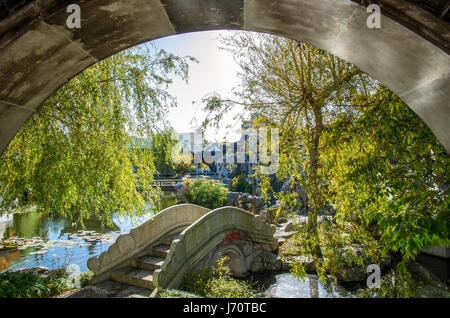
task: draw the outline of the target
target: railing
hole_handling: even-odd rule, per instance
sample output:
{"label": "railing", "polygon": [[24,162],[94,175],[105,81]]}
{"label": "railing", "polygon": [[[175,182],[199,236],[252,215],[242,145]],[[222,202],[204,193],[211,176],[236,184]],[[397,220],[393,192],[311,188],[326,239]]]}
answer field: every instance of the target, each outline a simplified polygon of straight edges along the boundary
{"label": "railing", "polygon": [[180,285],[187,270],[191,269],[214,248],[229,237],[230,230],[234,233],[240,233],[238,239],[244,239],[253,243],[257,243],[269,250],[273,251],[277,246],[277,241],[273,236],[275,229],[261,219],[241,209],[234,207],[222,207],[214,210],[206,214],[184,230],[177,239],[173,241],[169,254],[160,269],[156,270],[153,275],[154,284],[159,290],[169,288],[176,288]]}
{"label": "railing", "polygon": [[165,236],[181,232],[184,229],[210,211],[210,209],[191,204],[182,204],[169,207],[156,214],[154,218],[131,230],[129,234],[124,234],[119,236],[114,244],[111,245],[107,251],[103,252],[100,256],[90,258],[87,263],[88,268],[95,273],[94,283],[107,279],[107,274],[113,269],[127,265],[126,262],[143,252],[145,249]]}
{"label": "railing", "polygon": [[154,180],[154,182],[156,185],[163,186],[172,186],[182,182],[184,181],[181,179],[166,179],[164,180]]}

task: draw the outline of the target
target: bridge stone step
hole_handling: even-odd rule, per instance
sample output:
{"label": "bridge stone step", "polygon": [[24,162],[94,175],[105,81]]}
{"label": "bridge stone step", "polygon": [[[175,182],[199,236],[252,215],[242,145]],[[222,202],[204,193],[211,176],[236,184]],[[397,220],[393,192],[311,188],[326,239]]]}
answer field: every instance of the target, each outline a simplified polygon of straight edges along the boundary
{"label": "bridge stone step", "polygon": [[177,239],[180,235],[181,234],[177,234],[170,236],[162,239],[160,243],[164,245],[166,245],[170,246],[172,244],[173,240]]}
{"label": "bridge stone step", "polygon": [[125,268],[119,269],[111,273],[111,279],[123,283],[135,286],[152,290],[155,288],[153,282],[153,271],[149,271],[149,270],[131,267],[127,267]]}
{"label": "bridge stone step", "polygon": [[147,254],[151,256],[163,258],[165,259],[170,251],[170,245],[161,244],[148,250],[147,249]]}
{"label": "bridge stone step", "polygon": [[148,256],[144,256],[132,261],[132,266],[137,267],[135,268],[140,268],[152,271],[159,269],[165,260],[164,258],[158,257]]}

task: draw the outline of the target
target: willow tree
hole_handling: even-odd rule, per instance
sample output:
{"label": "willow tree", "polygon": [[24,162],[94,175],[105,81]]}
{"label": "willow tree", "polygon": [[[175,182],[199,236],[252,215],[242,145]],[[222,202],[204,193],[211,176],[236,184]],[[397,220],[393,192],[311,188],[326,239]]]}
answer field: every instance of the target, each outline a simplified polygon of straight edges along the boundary
{"label": "willow tree", "polygon": [[148,204],[156,205],[157,196],[151,185],[155,169],[151,152],[148,148],[131,147],[133,139],[145,137],[165,125],[164,115],[177,101],[166,91],[175,76],[187,81],[190,57],[179,57],[151,46],[142,46],[115,55],[89,68],[64,85],[39,108],[12,141],[0,159],[0,211],[6,211],[16,206],[35,205],[41,210],[45,210],[81,221],[94,215],[106,222],[111,221],[112,213],[132,213],[140,214],[146,211]]}
{"label": "willow tree", "polygon": [[381,254],[396,252],[402,257],[398,267],[400,273],[406,273],[408,262],[415,259],[422,249],[439,246],[449,246],[450,208],[450,156],[423,121],[396,95],[381,84],[372,95],[354,95],[349,111],[335,118],[332,124],[327,127],[323,137],[322,168],[330,185],[329,189],[330,199],[334,202],[338,217],[342,219],[356,219],[378,239]]}
{"label": "willow tree", "polygon": [[[349,100],[353,92],[359,90],[370,90],[373,83],[363,72],[353,65],[345,62],[324,51],[297,41],[267,35],[252,33],[238,33],[240,34],[222,38],[223,47],[233,54],[242,71],[239,75],[241,80],[240,89],[235,92],[236,96],[230,99],[214,96],[207,98],[205,110],[209,111],[212,124],[219,121],[222,114],[237,105],[241,105],[256,118],[264,118],[280,128],[281,146],[279,177],[290,177],[303,185],[307,192],[308,225],[313,253],[319,256],[320,252],[316,241],[318,213],[326,208],[323,188],[324,184],[320,174],[320,151],[322,134],[325,126],[339,111],[335,106]],[[304,145],[303,157],[297,150]],[[288,201],[288,197],[280,197],[283,201]]]}

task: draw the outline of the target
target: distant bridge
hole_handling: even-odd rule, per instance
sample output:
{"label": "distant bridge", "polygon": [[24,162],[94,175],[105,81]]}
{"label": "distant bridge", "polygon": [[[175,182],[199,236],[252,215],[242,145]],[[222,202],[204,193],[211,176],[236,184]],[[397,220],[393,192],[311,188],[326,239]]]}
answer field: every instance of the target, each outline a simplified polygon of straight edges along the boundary
{"label": "distant bridge", "polygon": [[125,234],[118,237],[115,243],[99,256],[90,258],[87,264],[89,269],[96,274],[90,283],[95,286],[112,289],[117,288],[115,284],[120,283],[121,294],[117,297],[142,297],[155,296],[158,290],[170,288],[179,288],[182,284],[184,276],[189,270],[196,270],[204,266],[213,266],[216,260],[223,255],[228,257],[228,265],[235,276],[243,276],[247,273],[267,269],[274,264],[273,260],[277,258],[275,252],[278,244],[274,236],[275,228],[267,224],[258,217],[236,207],[225,207],[213,210],[190,204],[183,204],[170,207],[157,214],[154,218],[131,230],[129,234]]}
{"label": "distant bridge", "polygon": [[164,191],[174,191],[176,185],[183,182],[183,180],[181,179],[164,179],[162,180],[154,180],[154,185],[155,187],[158,186]]}

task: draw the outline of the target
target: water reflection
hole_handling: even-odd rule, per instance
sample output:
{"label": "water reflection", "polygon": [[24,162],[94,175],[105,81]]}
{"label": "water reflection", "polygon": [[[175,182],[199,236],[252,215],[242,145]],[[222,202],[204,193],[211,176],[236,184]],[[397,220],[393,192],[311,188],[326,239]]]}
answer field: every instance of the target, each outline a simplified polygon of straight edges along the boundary
{"label": "water reflection", "polygon": [[329,298],[352,297],[355,293],[355,291],[349,290],[337,284],[330,284],[326,285],[321,282],[316,275],[308,275],[304,280],[295,278],[291,273],[282,273],[276,275],[276,282],[269,287],[266,291],[267,296],[277,298]]}
{"label": "water reflection", "polygon": [[[0,253],[0,270],[23,268],[38,266],[44,266],[50,268],[56,268],[70,264],[77,264],[82,271],[87,270],[86,262],[90,257],[98,255],[107,249],[121,233],[127,233],[134,227],[150,219],[154,213],[149,208],[148,213],[142,216],[133,218],[129,216],[113,216],[113,226],[106,226],[94,218],[87,220],[83,229],[80,224],[74,223],[65,218],[52,216],[43,213],[33,212],[5,215],[0,218],[0,239],[19,243],[20,247],[13,251]],[[161,209],[177,204],[175,193],[164,193],[161,199]]]}

